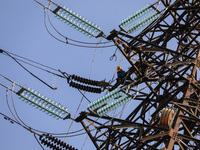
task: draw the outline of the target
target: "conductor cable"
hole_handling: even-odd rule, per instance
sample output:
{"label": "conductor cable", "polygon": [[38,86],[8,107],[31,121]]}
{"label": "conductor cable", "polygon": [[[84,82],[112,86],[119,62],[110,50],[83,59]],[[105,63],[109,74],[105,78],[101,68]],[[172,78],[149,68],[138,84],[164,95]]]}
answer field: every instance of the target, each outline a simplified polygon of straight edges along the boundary
{"label": "conductor cable", "polygon": [[48,86],[50,88],[54,90],[58,89],[51,86],[41,79],[35,75],[27,69],[13,57],[11,55],[4,51],[8,56],[9,56],[16,62],[25,70],[34,77],[40,81],[44,84]]}

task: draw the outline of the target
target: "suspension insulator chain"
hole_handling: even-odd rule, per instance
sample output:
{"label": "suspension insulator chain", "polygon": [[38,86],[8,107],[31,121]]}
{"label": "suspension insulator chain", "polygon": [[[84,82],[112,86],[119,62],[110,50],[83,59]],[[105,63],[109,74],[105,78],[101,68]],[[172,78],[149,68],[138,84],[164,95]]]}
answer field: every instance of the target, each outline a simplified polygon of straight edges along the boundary
{"label": "suspension insulator chain", "polygon": [[102,92],[101,88],[98,88],[87,86],[73,82],[72,80],[69,84],[70,86],[71,87],[76,88],[81,90],[90,92],[95,93],[101,93]]}
{"label": "suspension insulator chain", "polygon": [[109,86],[109,83],[108,83],[104,81],[97,81],[84,78],[81,77],[73,74],[71,77],[73,80],[83,83],[90,85],[102,87],[106,88],[105,87]]}
{"label": "suspension insulator chain", "polygon": [[42,142],[40,143],[54,150],[63,150],[63,148],[67,150],[79,150],[74,147],[70,145],[65,143],[65,142],[60,140],[60,139],[57,138],[52,136],[53,135],[47,134],[46,135],[45,134],[41,135],[40,134],[39,140]]}

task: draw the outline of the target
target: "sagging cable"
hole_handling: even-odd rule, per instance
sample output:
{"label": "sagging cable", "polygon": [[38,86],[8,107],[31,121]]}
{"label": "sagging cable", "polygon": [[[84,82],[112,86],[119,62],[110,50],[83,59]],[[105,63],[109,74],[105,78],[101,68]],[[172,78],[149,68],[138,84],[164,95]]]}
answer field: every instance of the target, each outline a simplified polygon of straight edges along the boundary
{"label": "sagging cable", "polygon": [[46,85],[50,88],[54,90],[58,89],[56,88],[58,87],[53,87],[48,84],[37,76],[31,72],[26,68],[18,61],[12,56],[8,53],[7,52],[2,50],[4,53],[10,57],[16,62],[25,70],[34,77]]}

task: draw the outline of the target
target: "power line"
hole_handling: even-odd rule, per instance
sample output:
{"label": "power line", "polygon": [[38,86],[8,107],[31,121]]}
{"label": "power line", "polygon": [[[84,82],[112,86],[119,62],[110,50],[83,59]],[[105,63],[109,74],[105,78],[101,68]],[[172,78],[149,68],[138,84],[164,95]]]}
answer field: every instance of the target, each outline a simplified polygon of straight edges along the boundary
{"label": "power line", "polygon": [[[21,59],[14,57],[12,57],[19,61],[29,65],[38,69],[42,70],[46,72],[57,76],[62,78],[64,77],[56,73],[42,68],[32,64]],[[9,57],[11,57],[7,55],[3,53],[4,55]]]}
{"label": "power line", "polygon": [[48,86],[50,88],[54,90],[58,89],[56,88],[58,87],[53,87],[51,86],[47,83],[31,72],[20,63],[13,57],[11,55],[4,51],[8,56],[9,56],[16,62],[25,70],[34,77],[40,81],[44,84]]}
{"label": "power line", "polygon": [[[24,62],[25,63],[30,64],[31,66],[31,64],[19,59],[20,58],[36,64],[47,68],[58,72],[58,70],[54,68],[40,63],[29,59],[19,55],[13,53],[6,50],[4,50],[0,49],[0,50],[3,52],[1,53],[6,52],[13,55],[17,57],[20,57],[15,59],[17,59]],[[5,55],[5,54],[4,53],[4,55]],[[7,56],[7,55],[6,54],[6,56]]]}
{"label": "power line", "polygon": [[[101,46],[95,47],[97,46],[93,46],[81,45],[67,42],[69,41],[67,40],[70,40],[77,43],[86,44],[98,44],[96,43],[91,43],[83,42],[71,39],[62,35],[65,39],[65,41],[62,40],[54,36],[49,30],[46,23],[46,9],[44,6],[44,22],[45,28],[50,35],[55,39],[63,43],[79,47],[92,48],[103,48],[112,47],[116,45]],[[101,43],[103,44],[107,44],[107,42],[103,42],[105,43]],[[54,28],[55,28],[53,25],[51,26]],[[108,43],[110,43],[109,41]]]}
{"label": "power line", "polygon": [[[6,94],[6,99],[9,110],[14,118],[16,119],[13,121],[13,119],[11,120],[14,122],[18,124],[26,129],[27,129],[32,132],[36,133],[37,132],[44,134],[48,134],[47,133],[54,135],[65,135],[65,136],[62,137],[65,137],[66,135],[67,134],[65,133],[51,133],[43,131],[36,129],[33,128],[29,126],[22,121],[18,115],[17,115],[19,119],[24,125],[21,124],[15,116],[12,111],[9,104],[8,99],[8,91],[11,90],[13,94],[14,93],[17,93],[13,90],[15,89],[10,89],[10,88],[0,83],[0,85],[7,89]],[[73,133],[77,133],[82,131],[85,129],[82,129],[74,131],[67,133],[69,134],[73,134],[75,135],[71,135],[67,137],[72,137],[80,135],[85,134],[85,131],[84,133],[76,134]],[[11,82],[14,83],[14,82],[4,76],[0,74],[0,76],[4,77],[5,78]],[[22,87],[19,84],[15,83],[17,86]],[[15,108],[14,100],[13,103],[13,107]],[[4,116],[6,116],[1,113],[0,114]],[[12,100],[13,100],[13,96],[12,95]],[[16,108],[15,111],[17,114]],[[16,120],[18,121],[15,121]]]}
{"label": "power line", "polygon": [[[42,64],[32,60],[26,58],[15,54],[7,51],[2,50],[3,54],[6,56],[10,57],[15,60],[21,67],[27,71],[27,68],[26,68],[20,64],[19,63],[19,61],[24,63],[41,70],[54,75],[54,77],[57,76],[62,78],[66,78],[68,82],[69,86],[71,86],[75,88],[77,88],[81,90],[92,92],[96,92],[100,93],[102,90],[100,89],[103,88],[104,89],[110,84],[104,81],[99,81],[89,80],[85,78],[80,77],[73,74],[74,75],[70,75],[66,73],[48,66]],[[75,79],[75,77],[77,78],[76,80],[80,79],[82,80],[78,82],[82,82],[86,84],[93,85],[91,86],[88,86],[80,85],[71,81],[72,78],[73,80],[73,76]],[[45,67],[52,70],[60,72],[60,73],[64,75],[59,75],[59,74],[43,68],[41,67]],[[93,86],[97,86],[101,88],[99,88],[91,87]],[[15,56],[17,56],[17,57],[14,57]],[[34,64],[31,63],[36,63]],[[37,64],[38,65],[34,65],[36,64]],[[39,65],[41,66],[36,66]],[[70,80],[71,82],[68,81]],[[89,101],[88,98],[87,100]],[[8,55],[9,53],[10,55]],[[23,59],[25,60],[22,60]],[[30,74],[30,71],[29,72]],[[87,83],[86,82],[87,80]],[[56,90],[56,87],[55,88]]]}
{"label": "power line", "polygon": [[34,136],[37,142],[43,150],[45,150],[38,140],[35,134],[34,135]]}
{"label": "power line", "polygon": [[[93,59],[91,65],[90,73],[89,76],[89,80],[91,76],[91,75],[94,62],[96,54],[96,50],[97,50],[96,48],[94,54]],[[83,96],[81,99],[81,100],[75,114],[74,118],[75,120],[75,118],[80,107],[84,97],[85,97],[85,93],[87,92],[84,92],[84,94],[81,93]],[[74,120],[73,119],[72,121],[69,128],[68,127],[68,132],[69,132],[73,124]],[[98,38],[97,42],[96,47],[98,46],[99,40]],[[64,141],[66,140],[68,133],[67,133],[65,138]],[[80,90],[78,91],[80,92]],[[100,40],[100,42],[101,42],[101,41]]]}
{"label": "power line", "polygon": [[[69,38],[60,33],[55,27],[52,23],[50,17],[49,16],[49,12],[51,3],[49,3],[48,10],[48,14],[47,12],[48,18],[48,20],[50,24],[56,32],[64,38],[68,40],[72,40],[71,41],[83,44],[92,44],[96,45],[98,43],[93,43],[80,41]],[[99,45],[102,44],[112,43],[109,41],[105,42],[99,43]]]}

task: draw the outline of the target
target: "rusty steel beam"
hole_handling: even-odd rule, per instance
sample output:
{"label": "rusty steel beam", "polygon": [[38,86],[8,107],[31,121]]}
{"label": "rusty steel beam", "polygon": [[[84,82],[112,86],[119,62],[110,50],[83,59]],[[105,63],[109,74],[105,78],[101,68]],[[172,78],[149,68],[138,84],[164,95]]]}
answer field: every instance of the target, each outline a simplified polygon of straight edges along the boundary
{"label": "rusty steel beam", "polygon": [[100,147],[98,145],[90,132],[90,131],[85,124],[83,120],[82,119],[81,123],[88,135],[95,146],[97,150],[100,150]]}

